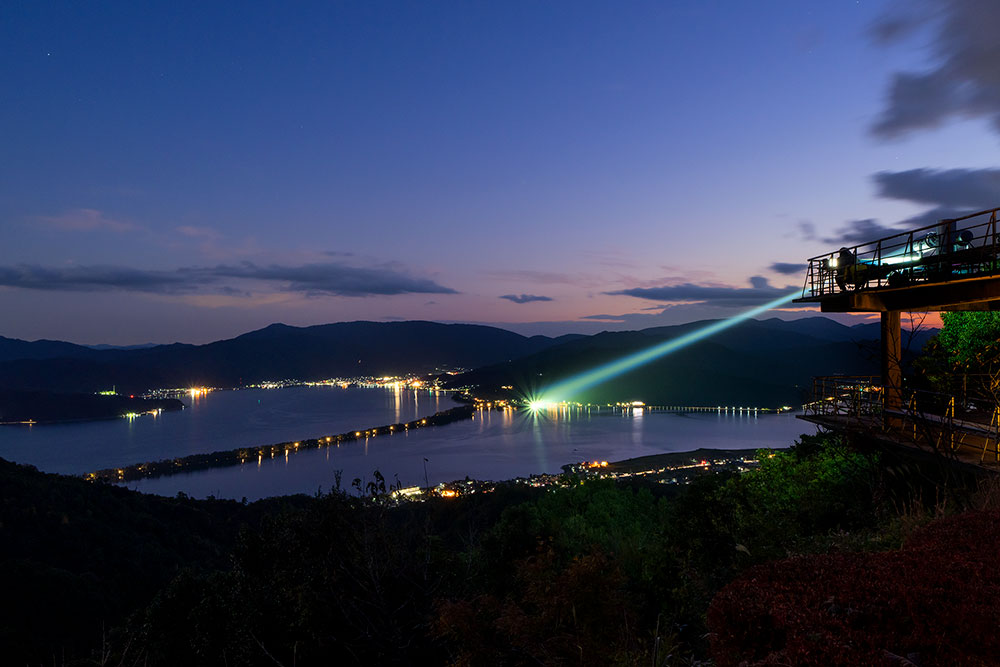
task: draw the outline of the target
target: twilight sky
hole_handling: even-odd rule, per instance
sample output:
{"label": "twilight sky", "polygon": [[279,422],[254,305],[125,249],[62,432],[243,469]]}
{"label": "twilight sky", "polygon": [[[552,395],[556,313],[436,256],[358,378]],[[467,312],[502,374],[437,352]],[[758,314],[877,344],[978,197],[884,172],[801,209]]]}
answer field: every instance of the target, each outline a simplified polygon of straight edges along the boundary
{"label": "twilight sky", "polygon": [[208,342],[280,321],[297,326],[347,320],[423,319],[497,324],[519,332],[552,334],[638,328],[732,315],[802,285],[805,258],[882,235],[886,227],[918,226],[952,213],[999,206],[1000,3],[984,0],[690,2],[410,2],[80,3],[7,0],[0,8],[0,335],[91,343]]}

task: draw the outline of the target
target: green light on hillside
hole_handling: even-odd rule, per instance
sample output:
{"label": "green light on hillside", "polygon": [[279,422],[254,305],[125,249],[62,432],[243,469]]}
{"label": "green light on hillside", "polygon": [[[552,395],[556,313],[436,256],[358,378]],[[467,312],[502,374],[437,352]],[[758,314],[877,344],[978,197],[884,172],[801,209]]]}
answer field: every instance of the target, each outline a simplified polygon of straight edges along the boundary
{"label": "green light on hillside", "polygon": [[711,324],[697,330],[619,359],[567,379],[550,387],[543,396],[533,399],[528,406],[535,411],[550,407],[559,402],[569,400],[585,390],[686,347],[755,316],[792,301],[799,294],[797,291],[731,317]]}

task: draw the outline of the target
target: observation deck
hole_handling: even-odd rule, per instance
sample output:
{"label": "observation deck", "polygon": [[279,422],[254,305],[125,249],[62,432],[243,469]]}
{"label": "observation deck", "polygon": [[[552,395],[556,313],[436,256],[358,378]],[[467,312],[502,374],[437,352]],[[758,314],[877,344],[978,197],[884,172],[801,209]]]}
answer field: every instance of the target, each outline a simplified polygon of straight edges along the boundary
{"label": "observation deck", "polygon": [[862,312],[988,310],[1000,310],[1000,236],[997,232],[997,208],[942,221],[935,224],[810,258],[802,296],[793,303],[819,303],[822,312]]}
{"label": "observation deck", "polygon": [[983,311],[1000,310],[1000,232],[997,228],[998,207],[883,238],[809,259],[802,296],[793,303],[818,303],[823,313],[881,313],[881,377],[873,378],[828,377],[815,379],[812,399],[801,418],[824,427],[867,437],[884,444],[922,449],[960,461],[1000,471],[1000,405],[996,383],[990,379],[985,402],[964,396],[902,390],[900,312]]}
{"label": "observation deck", "polygon": [[805,412],[799,418],[835,431],[847,432],[884,445],[918,450],[956,461],[1000,472],[1000,406],[988,396],[996,390],[993,378],[983,376],[965,377],[966,382],[982,383],[982,389],[992,385],[993,392],[957,391],[950,393],[916,390],[906,391],[900,406],[887,408],[884,403],[884,389],[878,376],[829,376],[813,378],[812,400],[803,406]]}

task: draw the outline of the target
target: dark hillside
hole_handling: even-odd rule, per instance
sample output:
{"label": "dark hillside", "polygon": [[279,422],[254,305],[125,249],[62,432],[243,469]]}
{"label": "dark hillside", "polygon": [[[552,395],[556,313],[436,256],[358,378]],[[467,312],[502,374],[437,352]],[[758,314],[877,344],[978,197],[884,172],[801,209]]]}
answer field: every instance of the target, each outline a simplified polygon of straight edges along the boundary
{"label": "dark hillside", "polygon": [[32,342],[0,336],[0,362],[21,359],[83,358],[84,359],[97,358],[101,356],[101,351],[87,347],[61,341],[39,340]]}
{"label": "dark hillside", "polygon": [[13,391],[0,389],[0,424],[31,421],[39,423],[77,420],[118,418],[129,413],[141,413],[159,409],[164,410],[180,410],[185,407],[178,399],[147,399],[119,395],[109,396],[93,394],[72,394],[51,392]]}
{"label": "dark hillside", "polygon": [[134,350],[87,350],[87,356],[60,359],[22,358],[0,362],[0,386],[10,389],[78,391],[89,392],[117,386],[119,391],[138,392],[151,387],[234,386],[269,379],[320,379],[339,376],[372,376],[408,373],[427,373],[439,368],[471,368],[517,358],[538,351],[567,338],[527,337],[494,327],[412,321],[387,323],[351,322],[300,328],[277,324],[231,339],[200,346],[177,344]]}
{"label": "dark hillside", "polygon": [[39,659],[51,663],[53,656],[72,657],[99,644],[102,634],[121,623],[135,607],[148,603],[155,593],[186,567],[210,568],[222,565],[242,522],[249,520],[253,513],[239,503],[228,501],[194,501],[146,496],[122,488],[88,483],[76,478],[41,473],[0,459],[0,584],[4,601],[0,608],[0,640],[5,664],[37,664]]}
{"label": "dark hillside", "polygon": [[[653,404],[705,405],[750,405],[765,407],[802,404],[813,376],[836,374],[873,374],[878,372],[877,343],[873,341],[850,341],[850,328],[841,326],[843,337],[838,341],[817,338],[796,330],[795,323],[748,321],[590,389],[575,397],[576,401],[605,403],[626,400],[641,400]],[[505,385],[512,385],[530,397],[543,394],[546,388],[564,379],[603,365],[704,326],[696,325],[651,329],[636,332],[604,333],[552,347],[525,358],[476,370],[455,378],[455,386],[472,385],[492,390]]]}

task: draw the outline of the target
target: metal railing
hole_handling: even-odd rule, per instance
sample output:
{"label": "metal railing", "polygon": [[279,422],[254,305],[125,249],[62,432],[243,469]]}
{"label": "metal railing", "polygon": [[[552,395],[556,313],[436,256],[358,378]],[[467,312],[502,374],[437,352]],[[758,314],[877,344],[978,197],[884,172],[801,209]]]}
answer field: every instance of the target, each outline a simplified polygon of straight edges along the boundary
{"label": "metal railing", "polygon": [[884,404],[884,393],[877,376],[826,376],[814,378],[812,400],[803,406],[806,419],[813,417],[834,429],[841,428],[858,432],[887,434],[953,458],[961,452],[966,459],[978,453],[980,463],[1000,464],[1000,404],[967,403],[959,396],[926,390],[905,390],[901,407],[887,409]]}
{"label": "metal railing", "polygon": [[879,380],[878,376],[824,376],[813,378],[812,401],[803,406],[806,415],[840,415],[850,417],[868,417],[880,415],[882,411],[882,387],[878,384]]}
{"label": "metal railing", "polygon": [[955,279],[1000,274],[1000,235],[997,228],[997,213],[1000,207],[952,219],[942,220],[934,224],[822,255],[809,259],[802,298],[816,298],[844,292],[889,287],[902,287],[915,284],[942,282]]}

